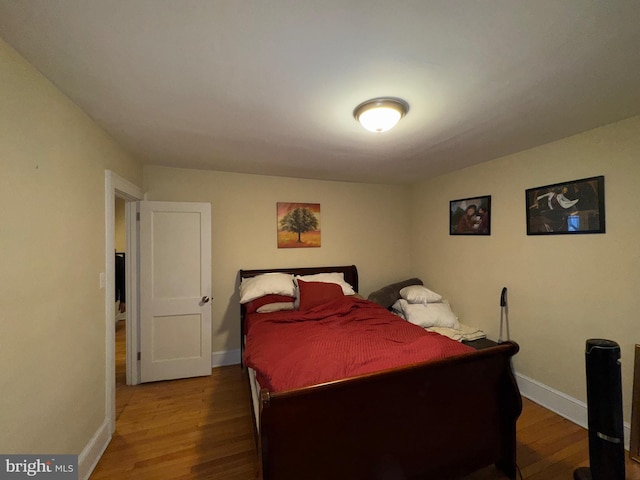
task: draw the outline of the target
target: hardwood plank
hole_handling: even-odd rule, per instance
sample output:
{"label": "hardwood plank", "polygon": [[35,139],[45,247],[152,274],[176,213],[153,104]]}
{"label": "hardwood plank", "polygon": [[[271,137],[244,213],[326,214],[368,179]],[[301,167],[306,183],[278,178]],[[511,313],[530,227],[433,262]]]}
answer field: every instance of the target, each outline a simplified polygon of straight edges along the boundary
{"label": "hardwood plank", "polygon": [[[249,391],[245,373],[237,365],[213,369],[212,376],[140,385],[131,387],[124,386],[124,322],[119,322],[116,332],[117,424],[114,438],[91,476],[91,480],[115,479],[158,480],[255,480],[258,469],[257,453],[254,440]],[[517,462],[525,480],[571,480],[575,468],[588,465],[588,438],[586,430],[527,399],[523,399],[523,412],[518,422]],[[468,476],[463,480],[502,480],[506,478],[493,467],[488,467]],[[627,460],[627,480],[640,480],[640,464]],[[301,480],[306,476],[301,472]]]}

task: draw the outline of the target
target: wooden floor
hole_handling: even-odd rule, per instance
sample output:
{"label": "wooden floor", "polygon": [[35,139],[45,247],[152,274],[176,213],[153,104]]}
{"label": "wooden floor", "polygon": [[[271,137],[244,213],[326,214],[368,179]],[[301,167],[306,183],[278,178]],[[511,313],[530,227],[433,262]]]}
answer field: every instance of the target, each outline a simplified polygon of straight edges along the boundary
{"label": "wooden floor", "polygon": [[[116,433],[92,475],[91,480],[109,479],[164,480],[202,480],[206,479],[251,480],[256,478],[257,464],[247,380],[245,375],[238,366],[215,368],[209,377],[164,382],[128,387],[124,384],[124,322],[119,322],[116,333],[117,419]],[[571,480],[575,468],[588,465],[588,443],[586,430],[543,408],[524,398],[524,410],[518,422],[517,463],[525,480]],[[500,480],[506,478],[490,466],[465,478],[465,480]],[[627,461],[627,480],[640,480],[640,464]],[[304,479],[304,471],[299,478]]]}

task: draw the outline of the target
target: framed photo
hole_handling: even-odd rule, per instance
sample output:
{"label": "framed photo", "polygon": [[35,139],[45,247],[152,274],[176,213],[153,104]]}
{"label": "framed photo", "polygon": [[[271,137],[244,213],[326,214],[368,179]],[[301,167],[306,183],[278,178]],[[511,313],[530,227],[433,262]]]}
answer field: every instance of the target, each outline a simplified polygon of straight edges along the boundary
{"label": "framed photo", "polygon": [[598,233],[605,233],[605,217],[604,176],[599,176],[533,188],[526,190],[526,213],[527,235],[579,234]]}
{"label": "framed photo", "polygon": [[277,238],[278,248],[306,248],[321,247],[320,204],[304,203],[291,203],[277,202]]}
{"label": "framed photo", "polygon": [[475,197],[450,201],[450,235],[490,235],[490,223],[491,195],[486,196]]}

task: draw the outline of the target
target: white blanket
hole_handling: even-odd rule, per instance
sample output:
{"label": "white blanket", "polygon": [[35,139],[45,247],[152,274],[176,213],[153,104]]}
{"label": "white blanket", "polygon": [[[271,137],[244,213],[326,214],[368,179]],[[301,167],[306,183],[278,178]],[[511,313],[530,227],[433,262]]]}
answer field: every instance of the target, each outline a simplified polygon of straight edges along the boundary
{"label": "white blanket", "polygon": [[439,327],[429,327],[425,329],[448,337],[459,342],[464,341],[471,341],[486,338],[486,334],[481,330],[477,328],[465,325],[460,322],[458,329]]}

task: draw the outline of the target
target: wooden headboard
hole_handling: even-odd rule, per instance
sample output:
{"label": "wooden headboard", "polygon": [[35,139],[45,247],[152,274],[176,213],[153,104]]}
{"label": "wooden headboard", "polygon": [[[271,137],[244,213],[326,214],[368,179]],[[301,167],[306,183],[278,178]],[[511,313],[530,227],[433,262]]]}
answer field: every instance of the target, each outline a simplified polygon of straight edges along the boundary
{"label": "wooden headboard", "polygon": [[349,283],[357,293],[359,288],[358,281],[358,273],[355,265],[349,265],[347,266],[311,267],[283,268],[252,270],[239,270],[240,281],[244,278],[250,278],[261,274],[273,272],[282,273],[289,273],[295,275],[310,275],[320,273],[332,273],[334,272],[343,273],[345,281]]}
{"label": "wooden headboard", "polygon": [[[321,273],[331,273],[336,272],[344,274],[344,280],[350,284],[357,293],[359,288],[358,279],[358,273],[355,265],[349,265],[347,266],[309,267],[279,268],[251,270],[240,270],[238,285],[245,278],[249,278],[266,273],[289,273],[295,275],[309,275]],[[243,364],[242,355],[244,351],[245,317],[245,310],[244,305],[240,305],[241,327],[241,367]]]}

